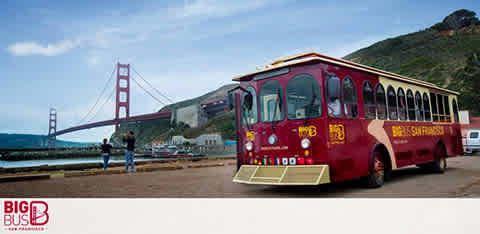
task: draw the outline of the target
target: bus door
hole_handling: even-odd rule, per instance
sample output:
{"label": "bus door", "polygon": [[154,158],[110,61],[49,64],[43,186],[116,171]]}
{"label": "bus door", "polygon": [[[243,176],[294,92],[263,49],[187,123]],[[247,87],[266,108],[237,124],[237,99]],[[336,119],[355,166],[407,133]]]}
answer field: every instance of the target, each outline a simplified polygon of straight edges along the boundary
{"label": "bus door", "polygon": [[333,168],[332,176],[337,180],[342,180],[356,177],[358,173],[358,165],[362,159],[355,156],[362,151],[361,146],[361,126],[358,119],[358,107],[356,91],[354,83],[350,76],[345,76],[342,81],[336,74],[325,72],[326,78],[325,87],[327,114],[328,114],[327,127],[327,145],[329,158]]}

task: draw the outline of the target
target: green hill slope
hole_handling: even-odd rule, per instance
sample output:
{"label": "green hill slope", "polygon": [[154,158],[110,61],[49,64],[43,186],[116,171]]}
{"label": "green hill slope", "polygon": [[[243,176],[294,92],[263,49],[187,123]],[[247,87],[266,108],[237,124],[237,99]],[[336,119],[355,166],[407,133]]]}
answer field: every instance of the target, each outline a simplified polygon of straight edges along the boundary
{"label": "green hill slope", "polygon": [[[14,134],[0,133],[0,148],[35,148],[46,147],[48,140],[47,136],[43,135],[25,134]],[[92,143],[84,143],[78,142],[64,141],[57,139],[56,144],[57,147],[86,147]],[[100,143],[99,141],[94,144]]]}
{"label": "green hill slope", "polygon": [[467,10],[459,10],[446,17],[443,21],[427,29],[378,42],[368,47],[361,49],[346,56],[344,58],[355,62],[414,78],[431,82],[443,87],[461,92],[460,101],[461,109],[468,109],[474,114],[480,114],[480,106],[475,105],[480,100],[471,85],[480,82],[478,72],[480,65],[476,62],[480,53],[480,21],[475,17],[475,13]]}
{"label": "green hill slope", "polygon": [[[208,121],[204,126],[197,128],[193,128],[180,124],[181,125],[170,124],[170,120],[155,120],[139,121],[120,124],[119,131],[113,134],[110,140],[117,146],[122,144],[121,141],[123,133],[125,133],[131,130],[135,133],[137,140],[137,146],[142,146],[150,143],[154,140],[166,140],[171,136],[178,135],[182,135],[187,138],[193,138],[205,133],[221,132],[224,139],[234,139],[235,135],[234,129],[233,112],[228,112],[217,116]],[[159,111],[173,110],[195,104],[198,105],[203,102],[226,97],[227,91],[237,86],[239,84],[228,84],[198,97],[179,102],[164,107]]]}

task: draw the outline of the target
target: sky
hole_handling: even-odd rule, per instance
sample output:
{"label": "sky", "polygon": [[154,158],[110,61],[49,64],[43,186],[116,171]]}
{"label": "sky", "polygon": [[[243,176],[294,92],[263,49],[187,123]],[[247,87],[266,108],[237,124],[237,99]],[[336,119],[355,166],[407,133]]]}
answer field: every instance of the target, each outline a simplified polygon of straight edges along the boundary
{"label": "sky", "polygon": [[[174,101],[179,101],[195,97],[232,82],[232,77],[253,71],[279,58],[303,52],[314,51],[339,58],[381,40],[425,29],[440,21],[455,10],[468,9],[476,12],[478,17],[480,5],[478,1],[402,1],[380,0],[350,1],[231,0],[133,1],[120,0],[112,1],[36,1],[9,0],[1,2],[0,27],[0,70],[2,70],[0,90],[0,133],[48,134],[49,108],[57,108],[57,131],[83,123],[114,119],[114,97],[108,98],[114,87],[114,79],[107,83],[117,62],[130,65],[159,91]],[[156,112],[169,101],[150,89],[159,101],[149,96],[135,83],[131,82],[130,116]],[[90,142],[97,142],[113,133],[115,127],[109,126],[65,134],[57,138],[64,140]],[[132,71],[134,80],[142,80]],[[96,107],[87,115],[97,101]],[[144,83],[140,83],[144,88],[149,87]]]}

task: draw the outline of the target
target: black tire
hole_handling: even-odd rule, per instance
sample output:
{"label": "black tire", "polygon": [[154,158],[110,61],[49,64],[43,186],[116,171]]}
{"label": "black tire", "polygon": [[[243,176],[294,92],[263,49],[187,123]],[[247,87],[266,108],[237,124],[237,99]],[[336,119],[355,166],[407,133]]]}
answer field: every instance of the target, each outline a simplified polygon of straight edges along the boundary
{"label": "black tire", "polygon": [[445,148],[442,145],[438,144],[435,149],[434,154],[434,160],[431,165],[431,170],[436,173],[444,173],[447,167],[446,156]]}
{"label": "black tire", "polygon": [[372,166],[370,174],[364,177],[364,179],[365,183],[368,188],[378,188],[382,186],[383,186],[386,177],[386,171],[390,170],[386,170],[385,163],[386,160],[380,151],[376,150],[373,154],[373,166]]}

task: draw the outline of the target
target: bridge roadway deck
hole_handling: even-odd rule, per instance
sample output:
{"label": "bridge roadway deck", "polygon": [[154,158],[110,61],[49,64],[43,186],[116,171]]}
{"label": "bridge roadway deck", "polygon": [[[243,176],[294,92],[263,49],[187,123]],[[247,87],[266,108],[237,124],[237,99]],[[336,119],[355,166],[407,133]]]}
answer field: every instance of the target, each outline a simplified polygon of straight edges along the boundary
{"label": "bridge roadway deck", "polygon": [[172,112],[170,111],[163,111],[165,112],[160,112],[149,114],[139,115],[135,116],[131,116],[128,118],[115,119],[96,122],[77,126],[57,131],[55,135],[57,136],[76,131],[93,128],[105,126],[114,125],[118,122],[119,123],[128,122],[139,121],[157,119],[166,119],[171,117]]}
{"label": "bridge roadway deck", "polygon": [[[42,180],[0,183],[0,197],[7,197],[191,197],[275,197],[279,198],[294,197],[352,197],[356,198],[377,197],[480,197],[480,155],[475,156],[464,156],[448,159],[448,170],[443,174],[433,174],[415,167],[410,167],[393,171],[392,179],[379,189],[366,189],[356,180],[333,184],[329,184],[313,187],[294,187],[252,186],[232,183],[232,179],[235,172],[234,160],[230,159],[222,161],[225,166],[216,167],[192,168],[185,166],[182,170],[142,172],[130,174],[116,174],[61,178]],[[190,164],[193,162],[184,162]]]}

